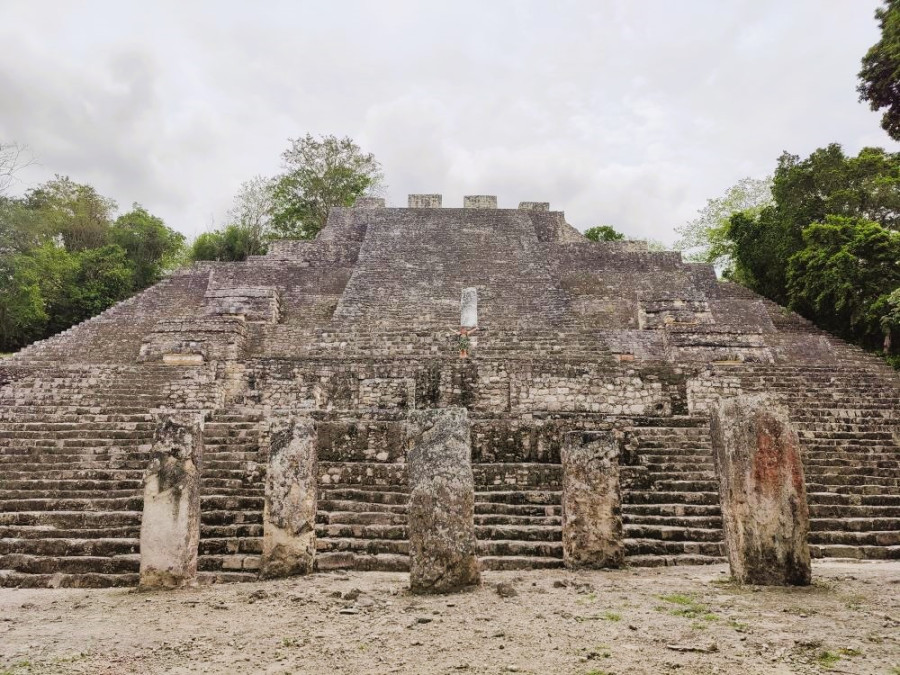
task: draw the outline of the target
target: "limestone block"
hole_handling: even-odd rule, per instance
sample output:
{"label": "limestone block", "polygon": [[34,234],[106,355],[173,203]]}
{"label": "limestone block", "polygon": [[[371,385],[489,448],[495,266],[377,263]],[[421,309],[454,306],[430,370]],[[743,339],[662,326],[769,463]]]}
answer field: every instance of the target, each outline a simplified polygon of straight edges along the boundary
{"label": "limestone block", "polygon": [[711,434],[719,485],[724,534],[732,576],[739,582],[766,585],[806,585],[810,584],[809,515],[798,436],[790,424],[787,412],[772,405],[762,396],[749,396],[723,400],[711,409]]}
{"label": "limestone block", "polygon": [[192,582],[196,577],[200,522],[200,464],[203,452],[202,416],[178,417],[166,415],[160,418],[155,431],[151,462],[144,476],[144,499],[140,538],[140,586],[145,587],[178,587]]}
{"label": "limestone block", "polygon": [[317,456],[316,447],[317,437],[315,424],[311,420],[290,418],[272,422],[268,432],[269,444],[269,461],[267,474],[263,520],[264,524],[261,576],[269,578],[311,573],[313,569],[315,554],[315,521],[317,505]]}
{"label": "limestone block", "polygon": [[385,208],[385,199],[377,197],[359,197],[354,204],[354,208]]}
{"label": "limestone block", "polygon": [[485,209],[497,209],[497,197],[494,195],[468,195],[464,197],[464,208]]}
{"label": "limestone block", "polygon": [[549,202],[520,202],[518,206],[519,210],[525,210],[541,212],[549,212],[550,205]]}
{"label": "limestone block", "polygon": [[461,300],[461,314],[460,327],[476,328],[478,324],[478,304],[477,289],[473,287],[462,289]]}
{"label": "limestone block", "polygon": [[407,457],[409,481],[411,489],[408,520],[410,547],[410,572],[411,590],[416,593],[447,593],[480,583],[474,524],[474,480],[471,463],[470,429],[467,411],[461,407],[412,412],[407,427],[407,442],[411,447]]}
{"label": "limestone block", "polygon": [[442,194],[408,194],[408,208],[440,208],[442,205]]}
{"label": "limestone block", "polygon": [[561,449],[561,460],[563,472],[563,514],[562,525],[564,562],[568,568],[601,568],[621,566],[624,560],[624,547],[619,474],[619,444],[612,431],[566,432]]}

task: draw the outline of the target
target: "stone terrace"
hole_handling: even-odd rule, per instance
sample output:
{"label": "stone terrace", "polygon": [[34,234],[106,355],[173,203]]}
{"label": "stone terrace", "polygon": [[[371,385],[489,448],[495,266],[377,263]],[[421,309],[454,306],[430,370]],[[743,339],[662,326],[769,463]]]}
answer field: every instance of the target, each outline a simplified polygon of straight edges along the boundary
{"label": "stone terrace", "polygon": [[[633,242],[590,243],[544,203],[523,203],[519,209],[491,209],[495,202],[481,197],[463,209],[438,209],[439,197],[422,195],[408,209],[386,208],[376,200],[361,200],[357,207],[332,209],[328,224],[314,242],[275,241],[269,253],[241,263],[198,263],[101,315],[1,362],[0,377],[0,584],[31,586],[131,585],[137,582],[143,477],[157,415],[175,411],[204,413],[206,446],[201,467],[200,578],[210,582],[254,579],[260,564],[268,420],[287,415],[304,415],[318,422],[317,569],[409,569],[408,494],[403,425],[411,410],[464,406],[471,422],[477,548],[483,567],[494,570],[562,566],[560,444],[568,430],[613,430],[620,440],[627,564],[664,565],[723,561],[721,521],[709,433],[708,406],[719,397],[766,391],[788,407],[802,442],[812,521],[810,543],[814,557],[900,559],[900,379],[880,362],[741,287],[717,281],[711,266],[682,263],[679,254],[650,252]],[[478,289],[479,321],[469,359],[461,360],[453,347],[462,288]]]}

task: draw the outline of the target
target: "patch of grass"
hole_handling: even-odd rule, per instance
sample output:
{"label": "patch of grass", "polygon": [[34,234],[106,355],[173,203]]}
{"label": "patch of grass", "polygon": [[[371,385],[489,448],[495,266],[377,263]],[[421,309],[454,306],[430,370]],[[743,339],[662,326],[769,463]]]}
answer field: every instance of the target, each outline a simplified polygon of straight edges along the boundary
{"label": "patch of grass", "polygon": [[281,645],[284,647],[295,647],[299,645],[299,639],[292,637],[286,637],[282,639]]}
{"label": "patch of grass", "polygon": [[656,607],[657,611],[664,612],[674,616],[679,616],[691,619],[706,621],[714,621],[718,619],[717,615],[709,611],[708,607],[696,599],[693,595],[675,593],[666,595],[657,596],[659,599],[676,606],[674,607]]}
{"label": "patch of grass", "polygon": [[601,670],[597,669],[593,669],[589,671],[584,675],[608,675],[610,674],[606,671]]}
{"label": "patch of grass", "polygon": [[0,671],[0,675],[22,675],[27,672],[31,672],[32,663],[27,660],[22,660],[13,664],[4,670]]}
{"label": "patch of grass", "polygon": [[743,633],[749,632],[749,625],[738,621],[734,619],[730,619],[728,623],[729,627],[733,629],[738,632]]}
{"label": "patch of grass", "polygon": [[861,651],[855,648],[847,647],[842,648],[838,649],[838,653],[843,656],[851,656],[849,657],[859,656],[863,653]]}
{"label": "patch of grass", "polygon": [[841,656],[831,651],[826,650],[819,653],[816,657],[816,662],[822,667],[828,669],[832,668],[839,661]]}
{"label": "patch of grass", "polygon": [[616,622],[621,621],[622,617],[620,613],[609,611],[605,611],[601,616],[602,619],[607,621]]}

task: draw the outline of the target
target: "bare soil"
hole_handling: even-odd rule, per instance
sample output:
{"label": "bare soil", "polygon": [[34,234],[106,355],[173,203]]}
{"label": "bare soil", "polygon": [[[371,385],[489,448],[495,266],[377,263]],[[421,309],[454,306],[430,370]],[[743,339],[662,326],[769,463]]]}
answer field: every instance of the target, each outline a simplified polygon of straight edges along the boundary
{"label": "bare soil", "polygon": [[251,673],[570,673],[582,675],[608,673],[855,673],[900,675],[900,563],[825,563],[814,565],[814,584],[806,588],[739,587],[729,582],[726,566],[638,569],[598,572],[535,571],[485,573],[481,588],[452,596],[410,596],[407,575],[392,573],[323,574],[287,580],[148,593],[127,589],[81,590],[0,589],[0,674]]}

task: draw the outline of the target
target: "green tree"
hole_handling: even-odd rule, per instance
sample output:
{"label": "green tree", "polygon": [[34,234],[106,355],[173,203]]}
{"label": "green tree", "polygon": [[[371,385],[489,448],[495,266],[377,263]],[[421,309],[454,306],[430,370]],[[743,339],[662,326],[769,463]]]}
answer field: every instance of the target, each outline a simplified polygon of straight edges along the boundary
{"label": "green tree", "polygon": [[26,201],[29,208],[40,212],[46,226],[51,233],[61,235],[66,249],[71,252],[103,246],[107,241],[112,215],[116,209],[116,204],[113,200],[103,197],[90,185],[76,183],[67,177],[57,175],[54,179],[26,193]]}
{"label": "green tree", "polygon": [[803,232],[804,247],[791,257],[787,276],[790,305],[830,331],[872,347],[879,346],[884,334],[882,321],[889,296],[900,287],[900,233],[885,228],[875,222],[842,216],[829,215],[824,222],[810,225]]}
{"label": "green tree", "polygon": [[875,111],[886,108],[882,118],[881,125],[894,140],[900,140],[900,0],[885,0],[884,6],[877,9],[875,15],[881,29],[881,39],[870,48],[862,60],[862,68],[858,74],[859,82],[857,89],[861,101],[868,102],[871,109]]}
{"label": "green tree", "polygon": [[374,193],[382,187],[383,176],[380,165],[371,153],[365,153],[349,137],[323,136],[317,139],[308,133],[305,137],[290,140],[290,146],[282,155],[284,172],[275,178],[272,190],[271,226],[274,236],[303,239],[314,238],[325,224],[329,209],[335,206],[351,207],[360,196]]}
{"label": "green tree", "polygon": [[191,259],[195,261],[207,260],[214,261],[244,261],[248,256],[259,253],[259,243],[249,229],[234,225],[229,225],[222,229],[201,234],[194,242],[191,247],[190,254]]}
{"label": "green tree", "polygon": [[[892,354],[893,336],[900,333],[900,286],[892,292],[885,297],[879,307],[883,313],[880,320],[880,323],[884,337],[883,342],[883,350],[886,356]],[[895,367],[900,368],[900,363]]]}
{"label": "green tree", "polygon": [[772,178],[757,179],[746,177],[728,189],[722,197],[708,200],[706,206],[698,212],[698,217],[675,229],[680,236],[674,247],[684,252],[687,260],[710,263],[727,269],[731,266],[732,252],[732,242],[728,235],[728,224],[731,217],[739,213],[754,217],[773,203],[772,192]]}
{"label": "green tree", "polygon": [[584,233],[584,236],[589,240],[597,242],[602,241],[619,241],[624,240],[625,236],[624,234],[619,232],[610,226],[598,226],[587,229]]}
{"label": "green tree", "polygon": [[277,180],[256,176],[250,180],[244,182],[234,200],[232,208],[228,211],[228,222],[246,231],[249,243],[248,254],[253,255],[266,253],[266,240],[273,235],[273,214],[275,210],[274,190]]}
{"label": "green tree", "polygon": [[171,268],[183,246],[185,239],[183,235],[167,227],[161,219],[151,214],[139,204],[134,203],[131,211],[117,218],[109,233],[109,241],[125,250],[133,275],[133,288],[139,291],[159,281],[166,270]]}
{"label": "green tree", "polygon": [[43,336],[49,319],[41,292],[41,282],[44,278],[43,272],[30,256],[19,254],[13,254],[0,257],[0,351],[14,351]]}

